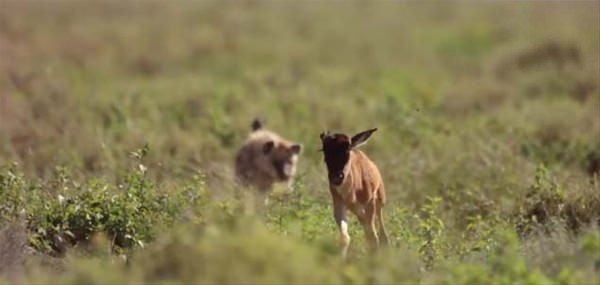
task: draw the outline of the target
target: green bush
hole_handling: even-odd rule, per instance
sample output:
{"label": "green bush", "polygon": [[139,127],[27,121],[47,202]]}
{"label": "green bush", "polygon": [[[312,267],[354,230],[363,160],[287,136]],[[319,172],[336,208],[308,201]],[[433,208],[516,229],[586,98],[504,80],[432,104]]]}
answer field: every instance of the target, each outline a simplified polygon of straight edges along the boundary
{"label": "green bush", "polygon": [[536,170],[534,182],[530,187],[519,207],[516,219],[518,232],[522,235],[527,235],[533,231],[542,230],[546,231],[551,230],[562,222],[563,222],[568,230],[577,233],[583,228],[590,226],[600,226],[600,194],[597,183],[593,182],[583,182],[579,188],[572,187],[578,191],[568,193],[559,185],[546,167],[540,165]]}
{"label": "green bush", "polygon": [[159,189],[145,178],[145,170],[132,171],[117,185],[111,185],[103,181],[93,179],[83,183],[72,181],[63,168],[57,168],[55,176],[50,181],[38,183],[27,182],[14,166],[6,168],[0,175],[0,200],[2,200],[2,224],[24,220],[30,233],[29,238],[32,248],[52,254],[62,255],[69,247],[86,244],[94,234],[104,234],[111,239],[111,246],[116,252],[135,246],[142,246],[155,238],[157,233],[171,225],[181,216],[184,206],[194,202],[186,197],[187,191],[198,191],[198,189],[189,189],[166,191]]}

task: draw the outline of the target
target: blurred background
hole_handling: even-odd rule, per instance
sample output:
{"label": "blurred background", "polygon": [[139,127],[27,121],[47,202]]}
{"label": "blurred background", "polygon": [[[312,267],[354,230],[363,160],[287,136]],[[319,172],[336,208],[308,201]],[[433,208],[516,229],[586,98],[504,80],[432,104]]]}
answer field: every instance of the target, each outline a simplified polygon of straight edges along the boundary
{"label": "blurred background", "polygon": [[[546,257],[543,248],[525,257],[527,265],[555,279],[568,265],[569,256],[581,269],[571,274],[587,280],[598,273],[584,254],[566,254],[580,249],[580,232],[591,232],[592,254],[598,253],[600,205],[597,175],[600,170],[600,5],[598,1],[488,1],[484,2],[410,1],[0,1],[0,165],[6,165],[4,195],[13,189],[12,198],[34,206],[18,189],[39,189],[38,196],[59,194],[53,181],[68,174],[69,189],[97,178],[116,192],[139,162],[149,169],[141,174],[158,189],[175,192],[201,177],[201,188],[212,194],[230,191],[234,154],[249,132],[253,117],[264,117],[269,128],[304,145],[295,197],[280,197],[264,223],[269,234],[292,236],[298,243],[320,253],[321,243],[334,242],[336,235],[318,136],[323,129],[352,133],[377,126],[379,130],[364,149],[380,167],[391,199],[388,207],[395,246],[428,243],[425,249],[415,246],[415,257],[429,267],[435,258],[458,260],[464,233],[473,220],[486,223],[490,234],[503,221],[524,231],[513,218],[520,217],[525,224],[558,220],[568,233],[559,237],[565,255]],[[433,251],[431,233],[423,234],[423,219],[438,210],[444,234],[437,242],[443,245]],[[399,275],[389,279],[368,279],[371,284],[402,280],[399,276],[437,281],[453,274]],[[339,267],[343,279],[314,279],[346,282],[358,278],[365,267]],[[303,277],[262,279],[250,274],[245,280],[308,281]],[[180,273],[172,275],[175,280],[208,281]],[[8,173],[19,173],[22,184],[8,184]],[[356,223],[353,237],[360,248],[362,233]],[[35,208],[27,219],[30,231],[37,215]],[[480,232],[475,241],[495,242]],[[410,213],[425,212],[416,221]],[[522,240],[522,245],[547,242]],[[17,208],[2,213],[16,215]]]}

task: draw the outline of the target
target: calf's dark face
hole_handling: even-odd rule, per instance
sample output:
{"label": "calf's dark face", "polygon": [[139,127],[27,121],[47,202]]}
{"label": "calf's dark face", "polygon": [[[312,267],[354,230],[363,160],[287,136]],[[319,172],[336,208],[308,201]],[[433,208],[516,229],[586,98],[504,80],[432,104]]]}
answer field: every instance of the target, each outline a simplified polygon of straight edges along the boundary
{"label": "calf's dark face", "polygon": [[328,176],[329,182],[333,185],[341,185],[347,175],[348,168],[347,165],[349,163],[350,155],[350,140],[346,135],[342,134],[327,135],[323,134],[321,137],[324,156],[324,160],[328,170]]}
{"label": "calf's dark face", "polygon": [[351,138],[344,134],[336,133],[338,134],[321,133],[320,137],[322,142],[325,163],[326,163],[328,171],[328,176],[330,184],[336,186],[341,185],[349,173],[350,171],[350,154],[351,150],[366,143],[369,138],[378,128],[374,128],[358,133]]}

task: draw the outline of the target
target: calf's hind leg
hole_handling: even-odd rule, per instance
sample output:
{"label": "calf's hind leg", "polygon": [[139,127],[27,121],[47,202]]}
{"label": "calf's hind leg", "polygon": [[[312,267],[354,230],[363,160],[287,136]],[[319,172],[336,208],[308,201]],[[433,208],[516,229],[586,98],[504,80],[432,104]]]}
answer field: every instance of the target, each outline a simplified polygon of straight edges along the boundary
{"label": "calf's hind leg", "polygon": [[365,208],[364,216],[361,219],[361,223],[365,232],[366,237],[370,245],[372,250],[376,250],[379,243],[379,239],[377,231],[375,225],[376,207],[375,203],[369,203]]}
{"label": "calf's hind leg", "polygon": [[378,201],[376,205],[376,209],[378,221],[378,231],[380,239],[381,244],[384,245],[388,245],[389,241],[388,238],[387,231],[385,228],[383,217],[383,203],[382,203]]}

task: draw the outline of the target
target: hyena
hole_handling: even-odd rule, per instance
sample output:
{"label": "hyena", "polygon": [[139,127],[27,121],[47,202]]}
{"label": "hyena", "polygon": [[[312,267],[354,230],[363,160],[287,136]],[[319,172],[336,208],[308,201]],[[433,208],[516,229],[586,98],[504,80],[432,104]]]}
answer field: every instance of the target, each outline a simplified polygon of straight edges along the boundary
{"label": "hyena", "polygon": [[245,186],[251,186],[257,188],[263,195],[272,190],[274,182],[286,182],[290,186],[295,175],[298,158],[302,150],[302,145],[298,143],[287,140],[275,133],[264,128],[264,124],[259,119],[255,119],[252,125],[252,131],[237,153],[235,160],[235,172],[237,181]]}

